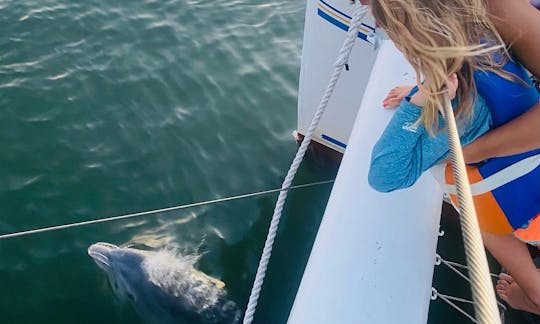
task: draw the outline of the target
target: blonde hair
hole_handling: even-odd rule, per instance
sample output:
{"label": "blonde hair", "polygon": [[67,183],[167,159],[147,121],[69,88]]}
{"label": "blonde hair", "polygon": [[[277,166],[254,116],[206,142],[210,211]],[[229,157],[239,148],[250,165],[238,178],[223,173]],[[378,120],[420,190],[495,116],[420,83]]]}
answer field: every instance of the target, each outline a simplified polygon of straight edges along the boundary
{"label": "blonde hair", "polygon": [[[471,116],[476,90],[473,74],[474,70],[490,70],[506,78],[512,78],[500,68],[509,58],[501,38],[490,20],[483,0],[371,0],[371,9],[378,25],[385,30],[389,37],[412,65],[416,73],[418,86],[426,95],[426,101],[418,122],[423,123],[430,134],[439,127],[438,110],[443,103],[446,84],[449,74],[457,73],[459,84],[456,95],[458,102],[457,115]],[[503,55],[493,55],[497,50]]]}

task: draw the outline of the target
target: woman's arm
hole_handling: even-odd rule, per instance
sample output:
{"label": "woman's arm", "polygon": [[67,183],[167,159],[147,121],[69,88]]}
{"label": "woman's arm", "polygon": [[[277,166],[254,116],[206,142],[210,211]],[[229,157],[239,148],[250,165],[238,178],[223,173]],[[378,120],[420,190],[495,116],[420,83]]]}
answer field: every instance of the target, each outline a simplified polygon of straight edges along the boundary
{"label": "woman's arm", "polygon": [[406,99],[403,100],[381,136],[373,148],[370,167],[368,175],[368,181],[371,187],[380,192],[389,192],[398,189],[408,187],[415,183],[422,173],[422,161],[423,153],[422,138],[426,131],[423,125],[415,125],[421,114],[421,108],[413,104]]}
{"label": "woman's arm", "polygon": [[[445,132],[440,132],[434,136],[429,136],[423,124],[418,122],[427,97],[423,91],[415,88],[409,91],[410,97],[402,100],[397,110],[374,147],[372,152],[370,168],[368,175],[368,181],[371,187],[380,192],[388,192],[412,186],[425,170],[443,159],[448,154],[448,140]],[[481,123],[472,123],[468,127],[483,133],[487,130],[489,118],[488,109],[482,98],[475,103],[476,120]],[[446,84],[449,98],[454,99],[458,85],[458,76],[454,73],[448,79]],[[463,137],[466,142],[470,142],[472,135],[475,139],[474,130]],[[486,121],[485,128],[481,127],[482,121]]]}
{"label": "woman's arm", "polygon": [[538,78],[540,78],[540,11],[535,9],[528,0],[486,0],[488,9],[492,16],[492,20],[503,39],[507,44],[511,45],[511,50],[525,67]]}
{"label": "woman's arm", "polygon": [[[493,21],[506,43],[511,45],[512,50],[519,60],[531,73],[540,79],[540,11],[535,9],[527,0],[487,0],[488,9],[493,16]],[[512,155],[528,151],[533,149],[540,148],[540,103],[519,117],[485,134],[463,149],[464,157],[467,163],[479,162],[488,158]]]}
{"label": "woman's arm", "polygon": [[475,163],[493,157],[507,156],[532,150],[540,147],[540,103],[537,103],[534,107],[522,115],[507,123],[483,135],[462,149],[466,163]]}

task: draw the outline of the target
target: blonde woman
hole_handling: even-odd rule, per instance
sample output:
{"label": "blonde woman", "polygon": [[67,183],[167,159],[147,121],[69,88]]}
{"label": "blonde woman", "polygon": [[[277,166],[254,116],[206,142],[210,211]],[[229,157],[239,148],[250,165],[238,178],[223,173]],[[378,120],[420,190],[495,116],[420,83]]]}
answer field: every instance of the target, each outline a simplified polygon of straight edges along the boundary
{"label": "blonde woman", "polygon": [[[461,140],[466,143],[472,141],[486,131],[485,126],[498,127],[528,111],[536,105],[540,99],[525,70],[505,52],[503,42],[489,17],[483,0],[372,0],[370,4],[375,19],[406,57],[417,73],[417,80],[423,81],[401,103],[392,120],[374,148],[369,180],[374,188],[381,191],[391,191],[412,185],[423,171],[446,158],[448,153],[446,137],[438,110],[447,91],[453,98],[456,85],[454,104],[459,123]],[[516,171],[511,178],[489,191],[477,193],[474,198],[485,245],[492,254],[513,276],[499,282],[497,292],[515,308],[540,314],[540,275],[536,270],[524,242],[540,243],[540,192],[540,149],[519,154],[489,159],[469,168],[469,181],[479,184],[504,169],[511,168],[523,161],[533,163],[532,171]],[[453,183],[451,171],[447,166],[446,183]],[[486,105],[490,114],[485,117]]]}

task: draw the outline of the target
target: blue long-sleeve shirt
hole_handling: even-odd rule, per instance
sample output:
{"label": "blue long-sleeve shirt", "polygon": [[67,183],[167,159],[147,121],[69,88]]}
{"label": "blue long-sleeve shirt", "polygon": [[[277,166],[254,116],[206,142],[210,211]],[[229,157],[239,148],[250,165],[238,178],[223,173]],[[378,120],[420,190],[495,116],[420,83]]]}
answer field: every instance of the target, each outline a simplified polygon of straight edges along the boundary
{"label": "blue long-sleeve shirt", "polygon": [[[423,124],[416,123],[420,116],[422,108],[413,104],[406,98],[401,103],[385,130],[373,148],[368,179],[370,185],[376,190],[382,192],[388,192],[398,189],[410,187],[415,183],[422,173],[446,158],[449,153],[448,138],[442,115],[439,116],[439,129],[434,136],[429,135]],[[491,117],[489,109],[484,99],[478,95],[474,103],[472,117],[463,121],[457,120],[461,143],[465,145],[471,142],[489,130],[491,125]]]}

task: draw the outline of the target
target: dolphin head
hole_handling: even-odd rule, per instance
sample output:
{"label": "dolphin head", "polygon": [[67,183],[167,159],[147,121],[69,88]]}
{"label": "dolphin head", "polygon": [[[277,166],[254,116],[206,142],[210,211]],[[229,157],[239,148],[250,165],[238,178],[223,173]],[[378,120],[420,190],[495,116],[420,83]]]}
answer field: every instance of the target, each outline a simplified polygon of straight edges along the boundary
{"label": "dolphin head", "polygon": [[144,259],[144,251],[121,248],[113,244],[100,242],[92,245],[88,248],[88,253],[99,267],[107,273],[110,282],[113,289],[116,294],[122,297],[127,297],[130,301],[135,302],[138,296],[136,285],[145,279],[145,274],[140,270]]}
{"label": "dolphin head", "polygon": [[94,260],[97,265],[105,271],[109,271],[111,267],[111,260],[110,256],[112,251],[120,249],[119,247],[113,244],[100,242],[91,245],[88,249],[88,253]]}
{"label": "dolphin head", "polygon": [[121,298],[126,298],[134,304],[135,308],[148,322],[163,323],[236,323],[240,318],[240,312],[235,303],[226,299],[226,293],[224,289],[224,283],[197,270],[193,266],[194,260],[162,252],[155,252],[136,249],[119,247],[113,244],[100,242],[92,245],[88,248],[88,253],[99,267],[107,273],[113,291]]}

